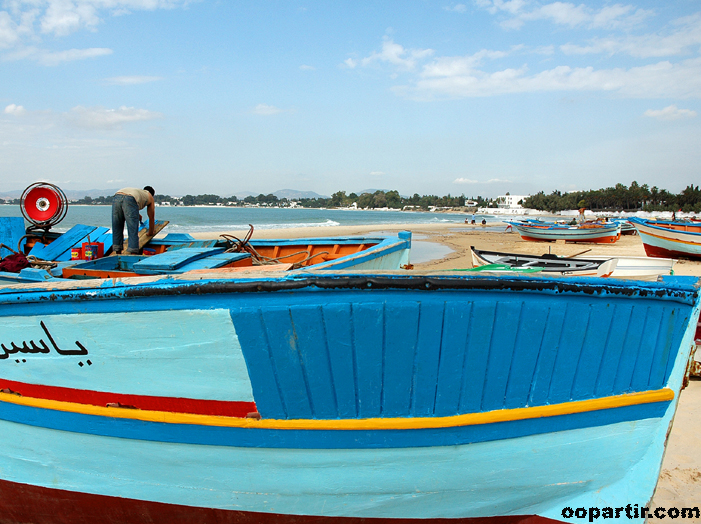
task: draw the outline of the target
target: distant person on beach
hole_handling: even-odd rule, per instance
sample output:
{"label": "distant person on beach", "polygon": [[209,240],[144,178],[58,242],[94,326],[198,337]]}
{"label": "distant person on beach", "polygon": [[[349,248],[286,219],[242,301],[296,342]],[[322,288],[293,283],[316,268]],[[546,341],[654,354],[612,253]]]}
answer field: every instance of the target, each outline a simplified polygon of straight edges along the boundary
{"label": "distant person on beach", "polygon": [[471,223],[472,225],[476,224],[475,218],[475,214],[473,212],[471,219]]}
{"label": "distant person on beach", "polygon": [[145,186],[143,190],[135,188],[122,188],[115,194],[112,206],[112,216],[113,254],[122,254],[124,239],[124,225],[126,221],[128,236],[128,247],[125,254],[140,254],[138,229],[141,221],[140,210],[146,207],[149,220],[149,236],[155,236],[155,204],[154,200],[155,190],[150,186]]}
{"label": "distant person on beach", "polygon": [[587,208],[580,208],[579,211],[579,215],[578,215],[576,220],[578,224],[581,224],[585,222],[585,209]]}
{"label": "distant person on beach", "polygon": [[486,225],[486,219],[483,218],[481,223],[483,226]]}

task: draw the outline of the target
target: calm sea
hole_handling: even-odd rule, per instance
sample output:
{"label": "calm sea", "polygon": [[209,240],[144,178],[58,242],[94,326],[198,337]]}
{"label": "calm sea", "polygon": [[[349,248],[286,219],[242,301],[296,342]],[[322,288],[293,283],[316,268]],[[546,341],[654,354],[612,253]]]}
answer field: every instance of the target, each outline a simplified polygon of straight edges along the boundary
{"label": "calm sea", "polygon": [[[166,232],[192,233],[218,232],[228,230],[246,230],[251,223],[258,229],[280,229],[296,227],[310,227],[372,225],[416,223],[420,224],[443,223],[464,224],[465,218],[472,218],[467,214],[458,214],[415,212],[324,209],[235,208],[223,207],[164,207],[156,207],[156,218],[160,220],[169,220]],[[111,206],[78,206],[68,207],[66,218],[52,229],[62,233],[77,224],[111,227]],[[0,205],[0,216],[22,216],[18,205]],[[475,215],[479,223],[484,218],[490,223],[502,220],[488,215]],[[146,213],[142,210],[142,216],[146,219]]]}

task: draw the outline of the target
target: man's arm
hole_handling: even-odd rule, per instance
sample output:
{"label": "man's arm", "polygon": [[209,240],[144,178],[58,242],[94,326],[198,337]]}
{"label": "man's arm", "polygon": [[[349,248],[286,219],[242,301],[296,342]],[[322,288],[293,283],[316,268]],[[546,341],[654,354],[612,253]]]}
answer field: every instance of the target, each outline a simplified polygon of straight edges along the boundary
{"label": "man's arm", "polygon": [[147,212],[149,219],[149,236],[154,236],[155,232],[155,204],[153,196],[150,196],[150,200],[147,206]]}

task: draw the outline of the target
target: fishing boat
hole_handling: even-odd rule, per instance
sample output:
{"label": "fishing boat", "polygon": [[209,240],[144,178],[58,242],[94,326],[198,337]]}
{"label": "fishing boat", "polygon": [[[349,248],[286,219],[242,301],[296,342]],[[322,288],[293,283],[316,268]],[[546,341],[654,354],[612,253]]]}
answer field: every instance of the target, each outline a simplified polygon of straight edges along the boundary
{"label": "fishing boat", "polygon": [[[212,239],[198,240],[187,234],[169,234],[162,238],[152,238],[145,245],[143,255],[102,256],[85,260],[81,254],[76,258],[71,258],[75,251],[83,252],[81,246],[101,246],[94,251],[104,250],[104,243],[111,247],[111,231],[101,227],[78,225],[61,234],[41,235],[30,233],[24,234],[22,218],[18,217],[0,218],[0,245],[4,245],[3,231],[16,231],[9,244],[20,244],[17,249],[27,253],[32,266],[15,273],[0,271],[0,282],[29,282],[60,278],[120,278],[159,274],[174,274],[196,271],[236,272],[265,269],[293,271],[311,267],[320,270],[364,269],[387,270],[411,267],[409,260],[411,244],[411,232],[405,231],[389,236],[331,237],[287,239],[251,239],[249,235],[241,239],[227,235]],[[141,230],[148,228],[147,222]]]}
{"label": "fishing boat", "polygon": [[[0,259],[12,253],[16,256],[27,256],[27,267],[18,271],[0,271],[0,282],[30,282],[64,278],[125,278],[143,275],[176,274],[197,271],[237,272],[255,270],[296,270],[313,267],[318,270],[370,269],[387,270],[410,267],[411,232],[405,231],[392,235],[282,239],[253,239],[253,224],[242,238],[227,234],[211,239],[196,239],[188,234],[168,234],[163,238],[155,236],[167,226],[169,222],[156,220],[151,234],[148,220],[140,225],[138,233],[139,248],[143,250],[143,255],[109,256],[112,248],[112,233],[109,228],[78,224],[62,233],[50,230],[66,216],[68,202],[62,190],[53,184],[38,182],[25,189],[20,200],[21,217],[0,217]],[[31,224],[25,229],[25,220]]]}
{"label": "fishing boat", "polygon": [[630,219],[640,235],[646,254],[650,257],[684,258],[701,259],[701,224],[690,222],[655,220],[643,219],[635,217]]}
{"label": "fishing boat", "polygon": [[562,240],[572,243],[580,242],[597,243],[614,243],[620,238],[621,232],[621,225],[616,223],[606,224],[593,223],[576,226],[560,225],[539,225],[519,223],[513,222],[512,227],[517,230],[522,239],[530,241],[553,241]]}
{"label": "fishing boat", "polygon": [[589,276],[608,277],[614,272],[617,263],[616,259],[603,259],[596,260],[590,259],[559,257],[555,255],[533,255],[505,253],[477,249],[471,245],[471,254],[473,267],[497,264],[505,265],[517,270],[539,268],[544,274],[564,276]]}
{"label": "fishing boat", "polygon": [[479,250],[471,247],[473,267],[483,266],[487,264],[507,265],[516,271],[540,267],[545,274],[561,274],[565,276],[594,276],[643,280],[656,280],[661,276],[673,274],[673,268],[675,260],[666,258],[652,259],[647,257],[586,255],[581,254],[570,257],[563,257],[552,254],[536,255],[528,255]]}
{"label": "fishing boat", "polygon": [[621,224],[621,235],[634,235],[638,233],[634,225],[627,219],[622,219],[612,219],[612,222]]}
{"label": "fishing boat", "polygon": [[698,281],[689,277],[669,277],[662,282],[613,281],[608,279],[363,272],[308,271],[225,274],[216,271],[108,279],[68,280],[2,285],[0,289],[0,427],[5,438],[0,453],[0,513],[3,521],[41,524],[221,522],[476,522],[570,522],[575,512],[636,506],[630,521],[642,523],[659,475],[665,443],[681,390],[699,310]]}
{"label": "fishing boat", "polygon": [[676,261],[670,258],[655,258],[612,255],[614,256],[600,256],[587,254],[586,256],[582,255],[577,255],[572,258],[579,259],[580,257],[592,260],[606,261],[612,258],[616,260],[616,265],[610,277],[615,278],[625,278],[641,280],[656,280],[661,276],[673,274],[673,268]]}

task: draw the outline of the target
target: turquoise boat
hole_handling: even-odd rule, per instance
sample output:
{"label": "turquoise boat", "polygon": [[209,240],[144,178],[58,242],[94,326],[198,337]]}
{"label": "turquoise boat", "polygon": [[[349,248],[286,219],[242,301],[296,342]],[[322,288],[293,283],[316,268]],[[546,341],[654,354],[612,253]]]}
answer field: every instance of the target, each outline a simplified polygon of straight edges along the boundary
{"label": "turquoise boat", "polygon": [[307,270],[281,272],[192,272],[2,284],[0,288],[0,430],[5,437],[0,453],[0,518],[3,522],[70,523],[276,522],[387,523],[431,522],[488,523],[580,522],[595,515],[643,523],[657,482],[666,441],[683,384],[699,312],[698,280],[687,277],[665,277],[659,283],[591,278],[549,278],[536,275],[428,274],[401,271]]}
{"label": "turquoise boat", "polygon": [[[111,231],[104,227],[76,225],[64,233],[40,233],[24,229],[24,221],[21,217],[0,218],[0,255],[5,256],[11,253],[7,246],[17,246],[15,250],[25,252],[34,265],[16,273],[0,271],[0,282],[16,283],[42,281],[55,279],[122,278],[161,274],[179,274],[191,272],[231,274],[253,271],[297,271],[312,268],[320,271],[339,270],[392,270],[410,267],[411,232],[403,231],[393,235],[374,235],[351,237],[330,237],[283,239],[239,239],[226,234],[212,239],[198,240],[187,234],[169,234],[162,238],[154,238],[145,245],[143,255],[105,256],[89,260],[73,259],[74,251],[82,252],[81,246],[97,246],[107,254],[112,244]],[[163,227],[165,223],[157,221],[157,227]],[[148,229],[148,222],[141,229]]]}
{"label": "turquoise boat", "polygon": [[647,256],[662,258],[687,258],[697,260],[701,259],[701,226],[698,222],[655,220],[651,220],[634,217],[630,219],[640,236]]}

